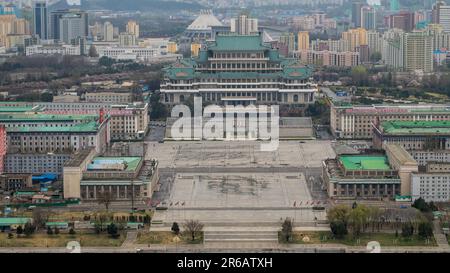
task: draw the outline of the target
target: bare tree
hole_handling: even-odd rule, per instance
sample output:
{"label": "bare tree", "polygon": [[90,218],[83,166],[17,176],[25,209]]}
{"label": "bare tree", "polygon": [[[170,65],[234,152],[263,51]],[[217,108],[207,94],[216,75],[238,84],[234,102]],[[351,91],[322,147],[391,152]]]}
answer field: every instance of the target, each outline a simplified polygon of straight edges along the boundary
{"label": "bare tree", "polygon": [[192,241],[194,241],[196,236],[203,230],[204,225],[202,224],[197,220],[189,220],[185,222],[183,226],[185,231],[191,235]]}
{"label": "bare tree", "polygon": [[104,191],[100,192],[97,198],[98,204],[103,205],[101,204],[105,205],[105,208],[107,212],[109,209],[109,207],[112,201],[115,199],[113,194],[109,191]]}
{"label": "bare tree", "polygon": [[293,234],[293,223],[291,219],[290,218],[286,218],[282,225],[282,229],[281,231],[282,235],[286,242],[289,242]]}
{"label": "bare tree", "polygon": [[33,223],[37,230],[38,229],[44,227],[45,227],[46,222],[49,220],[51,214],[49,210],[45,211],[41,208],[37,207],[35,208],[34,209],[32,214],[33,222]]}

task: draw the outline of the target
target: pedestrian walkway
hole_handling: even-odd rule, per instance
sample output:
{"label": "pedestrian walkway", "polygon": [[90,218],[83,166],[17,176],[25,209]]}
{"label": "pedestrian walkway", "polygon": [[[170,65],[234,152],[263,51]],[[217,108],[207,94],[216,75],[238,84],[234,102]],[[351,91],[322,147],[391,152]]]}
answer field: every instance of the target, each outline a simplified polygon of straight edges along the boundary
{"label": "pedestrian walkway", "polygon": [[440,248],[450,250],[450,245],[449,247],[448,241],[445,235],[443,234],[442,229],[438,220],[434,220],[433,222],[434,228],[434,235],[436,242]]}
{"label": "pedestrian walkway", "polygon": [[127,235],[126,238],[122,244],[122,246],[120,247],[125,248],[132,247],[134,244],[137,238],[138,231],[136,230],[132,230],[134,231],[127,231]]}

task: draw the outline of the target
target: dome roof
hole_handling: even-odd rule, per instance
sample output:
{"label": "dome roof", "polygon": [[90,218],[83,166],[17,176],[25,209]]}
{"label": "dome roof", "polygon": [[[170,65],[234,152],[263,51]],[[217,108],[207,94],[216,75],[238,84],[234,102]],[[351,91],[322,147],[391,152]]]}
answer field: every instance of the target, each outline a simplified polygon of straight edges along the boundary
{"label": "dome roof", "polygon": [[210,30],[212,25],[213,26],[221,26],[223,25],[213,14],[211,10],[202,10],[199,16],[189,25],[187,29],[190,30]]}

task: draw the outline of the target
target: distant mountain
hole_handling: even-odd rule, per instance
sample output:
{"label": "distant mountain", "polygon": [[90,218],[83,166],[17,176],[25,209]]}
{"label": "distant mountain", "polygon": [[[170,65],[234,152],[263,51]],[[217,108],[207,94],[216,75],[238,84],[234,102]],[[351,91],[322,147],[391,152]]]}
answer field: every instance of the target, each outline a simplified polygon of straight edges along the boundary
{"label": "distant mountain", "polygon": [[178,2],[171,0],[81,0],[81,6],[68,5],[66,0],[62,0],[52,6],[52,8],[57,9],[72,8],[91,9],[89,10],[98,9],[105,9],[119,11],[144,11],[162,10],[166,11],[181,10],[198,10],[203,8],[203,6],[197,3]]}

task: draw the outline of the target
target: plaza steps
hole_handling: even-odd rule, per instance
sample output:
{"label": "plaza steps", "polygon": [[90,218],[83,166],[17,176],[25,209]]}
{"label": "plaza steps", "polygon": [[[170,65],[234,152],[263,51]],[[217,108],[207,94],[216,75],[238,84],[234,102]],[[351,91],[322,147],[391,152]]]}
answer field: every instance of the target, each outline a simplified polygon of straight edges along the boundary
{"label": "plaza steps", "polygon": [[[207,227],[218,228],[222,227],[225,228],[235,227],[240,228],[248,228],[263,227],[268,228],[277,229],[281,228],[282,222],[272,221],[251,222],[231,220],[228,222],[222,220],[220,221],[201,221],[205,228]],[[314,227],[319,228],[327,228],[330,226],[324,221],[318,221],[317,225],[314,221],[308,222],[302,221],[302,222],[295,221],[295,226],[301,228],[301,227],[314,228]],[[169,220],[164,221],[154,219],[151,224],[151,227],[160,228],[165,228],[163,227],[170,228],[174,222]],[[173,219],[180,224],[184,222],[182,219]]]}
{"label": "plaza steps", "polygon": [[242,229],[244,230],[234,229],[236,230],[210,231],[204,231],[204,243],[239,243],[243,242],[248,243],[252,242],[257,243],[278,243],[278,234],[276,230],[254,230]]}

